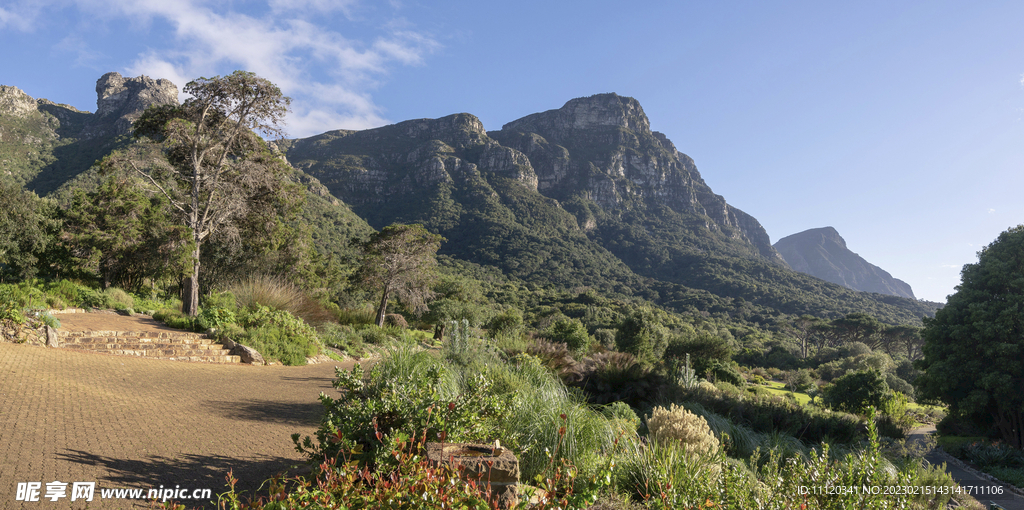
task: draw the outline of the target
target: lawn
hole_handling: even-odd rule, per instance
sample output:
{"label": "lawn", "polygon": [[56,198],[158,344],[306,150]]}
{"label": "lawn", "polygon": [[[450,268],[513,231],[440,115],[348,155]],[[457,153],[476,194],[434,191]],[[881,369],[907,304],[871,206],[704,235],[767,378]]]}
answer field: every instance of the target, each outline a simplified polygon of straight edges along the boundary
{"label": "lawn", "polygon": [[794,393],[785,388],[785,383],[776,381],[768,381],[764,388],[766,391],[783,396],[789,395],[793,395],[800,406],[806,405],[811,402],[811,397],[804,393]]}

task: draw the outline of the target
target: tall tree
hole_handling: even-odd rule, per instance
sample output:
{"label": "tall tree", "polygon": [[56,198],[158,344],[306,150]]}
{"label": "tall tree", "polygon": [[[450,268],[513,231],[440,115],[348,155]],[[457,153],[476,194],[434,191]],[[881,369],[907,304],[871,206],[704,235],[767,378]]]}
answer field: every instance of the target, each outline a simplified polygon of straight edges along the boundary
{"label": "tall tree", "polygon": [[439,235],[431,233],[421,225],[409,225],[393,224],[373,234],[360,246],[363,256],[361,265],[353,276],[364,286],[382,292],[376,315],[377,326],[383,325],[388,303],[392,296],[416,312],[427,311],[426,303],[434,294],[430,288],[436,277],[436,253],[444,239]]}
{"label": "tall tree", "polygon": [[978,262],[963,266],[961,283],[933,319],[925,319],[923,358],[914,365],[925,372],[914,381],[920,396],[930,399],[940,399],[950,405],[951,413],[971,419],[981,426],[994,426],[1003,440],[1017,448],[1024,448],[1024,224],[1007,230],[980,252]]}
{"label": "tall tree", "polygon": [[842,318],[833,320],[831,324],[843,339],[844,343],[861,342],[874,349],[881,345],[877,338],[877,334],[883,329],[883,325],[876,319],[868,314],[860,313],[851,313]]}
{"label": "tall tree", "polygon": [[825,320],[809,315],[802,315],[791,322],[788,329],[792,332],[800,344],[801,350],[801,359],[806,359],[809,355],[809,345],[818,345],[818,350],[820,351],[821,342],[815,342],[816,336],[820,334],[819,330],[814,327],[825,324]]}
{"label": "tall tree", "polygon": [[51,241],[51,236],[56,229],[49,205],[32,193],[24,190],[10,182],[0,181],[0,282],[30,278],[36,275],[39,261],[43,251]]}
{"label": "tall tree", "polygon": [[63,223],[61,241],[71,257],[76,273],[94,274],[105,288],[112,285],[135,292],[141,291],[145,279],[158,280],[177,276],[188,250],[188,233],[184,226],[175,223],[168,217],[166,200],[160,195],[147,196],[137,185],[133,176],[110,177],[94,192],[86,192],[80,189],[75,189],[70,205],[62,211]]}
{"label": "tall tree", "polygon": [[150,139],[162,147],[164,158],[146,158],[140,148],[108,158],[106,165],[131,168],[167,198],[184,226],[190,229],[192,246],[190,272],[183,280],[182,311],[194,317],[198,312],[201,247],[214,234],[237,239],[237,220],[247,214],[257,198],[277,191],[285,173],[284,164],[270,152],[259,135],[278,138],[283,135],[281,127],[290,102],[275,84],[250,72],[237,71],[229,76],[197,79],[187,84],[183,90],[190,98],[180,106],[168,105],[147,109],[134,126],[134,137]]}

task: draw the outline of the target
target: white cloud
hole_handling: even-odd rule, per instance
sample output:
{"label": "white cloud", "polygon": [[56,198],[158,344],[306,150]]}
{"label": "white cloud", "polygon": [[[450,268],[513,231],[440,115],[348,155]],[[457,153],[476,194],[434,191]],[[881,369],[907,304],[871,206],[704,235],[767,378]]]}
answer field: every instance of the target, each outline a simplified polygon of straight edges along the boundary
{"label": "white cloud", "polygon": [[402,21],[400,30],[395,26],[378,27],[372,41],[346,38],[338,28],[338,23],[328,24],[326,12],[341,12],[347,19],[356,2],[352,0],[268,0],[263,12],[226,10],[222,3],[210,0],[75,0],[81,11],[100,18],[128,18],[137,30],[152,30],[154,25],[166,23],[173,31],[173,40],[164,42],[142,36],[149,48],[123,69],[127,74],[169,79],[180,87],[195,77],[226,74],[238,69],[248,70],[275,83],[292,99],[294,112],[288,119],[289,136],[306,136],[328,130],[375,127],[387,123],[369,94],[395,65],[422,65],[425,56],[440,46],[434,40],[411,29]]}
{"label": "white cloud", "polygon": [[990,214],[992,214],[996,212],[997,211],[993,208],[989,208],[987,212]]}
{"label": "white cloud", "polygon": [[42,10],[49,2],[40,1],[36,2],[30,1],[22,1],[18,2],[10,2],[4,6],[0,6],[0,31],[8,28],[24,32],[30,32],[34,30],[39,15]]}

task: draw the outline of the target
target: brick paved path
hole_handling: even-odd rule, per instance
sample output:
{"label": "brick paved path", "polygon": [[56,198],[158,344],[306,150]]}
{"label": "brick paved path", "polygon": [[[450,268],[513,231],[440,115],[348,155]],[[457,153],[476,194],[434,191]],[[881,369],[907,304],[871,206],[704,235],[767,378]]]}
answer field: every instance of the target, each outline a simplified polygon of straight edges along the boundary
{"label": "brick paved path", "polygon": [[[290,440],[291,433],[311,434],[315,430],[322,408],[317,398],[320,392],[337,395],[331,385],[334,375],[334,363],[298,367],[195,363],[142,358],[0,343],[0,508],[85,508],[81,501],[58,500],[23,503],[14,501],[17,482],[42,482],[44,490],[47,482],[97,481],[97,488],[155,488],[164,487],[209,488],[216,494],[225,490],[224,477],[230,468],[241,481],[240,488],[250,490],[275,473],[303,463]],[[99,501],[99,489],[89,508],[146,508],[147,502]]]}

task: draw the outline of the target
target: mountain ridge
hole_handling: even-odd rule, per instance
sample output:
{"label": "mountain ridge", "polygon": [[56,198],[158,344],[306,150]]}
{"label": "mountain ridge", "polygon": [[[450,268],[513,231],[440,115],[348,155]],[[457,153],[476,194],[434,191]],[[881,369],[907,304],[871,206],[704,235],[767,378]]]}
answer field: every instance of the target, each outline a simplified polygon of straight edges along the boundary
{"label": "mountain ridge", "polygon": [[[305,138],[269,142],[296,170],[293,178],[307,190],[306,216],[313,224],[321,251],[348,258],[346,237],[396,222],[419,223],[447,238],[441,255],[499,271],[532,287],[568,290],[592,288],[627,298],[638,298],[682,313],[725,314],[754,323],[772,323],[778,314],[812,314],[831,318],[853,312],[871,313],[892,323],[919,323],[920,317],[934,312],[934,304],[853,291],[791,270],[770,242],[764,227],[753,217],[727,203],[707,185],[691,158],[679,151],[667,136],[654,130],[638,101],[612,93],[570,100],[560,108],[525,116],[490,132],[470,113],[458,113],[435,119],[415,119],[362,131],[336,130]],[[69,187],[95,186],[93,162],[130,140],[124,132],[132,113],[158,101],[170,81],[107,74],[97,81],[98,113],[84,112],[46,100],[34,101],[8,87],[0,90],[0,157],[5,177],[45,195]]]}

